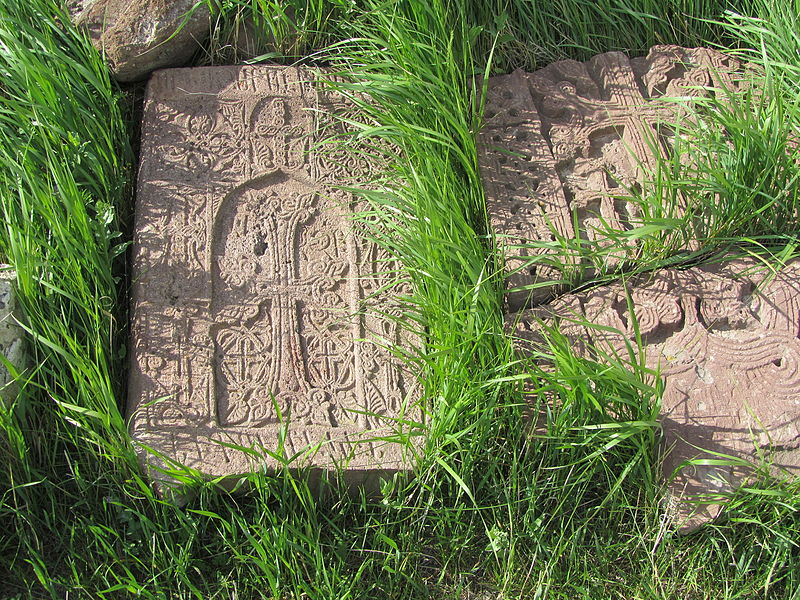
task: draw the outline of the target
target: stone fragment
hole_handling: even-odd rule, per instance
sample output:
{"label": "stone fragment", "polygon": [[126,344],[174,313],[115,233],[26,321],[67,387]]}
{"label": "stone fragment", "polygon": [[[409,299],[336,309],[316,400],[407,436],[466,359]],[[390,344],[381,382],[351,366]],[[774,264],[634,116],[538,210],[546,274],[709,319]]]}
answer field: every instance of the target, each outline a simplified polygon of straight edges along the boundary
{"label": "stone fragment", "polygon": [[[413,380],[389,351],[366,338],[375,338],[408,349],[415,343],[393,321],[362,310],[367,301],[390,313],[398,308],[381,291],[396,268],[376,246],[359,237],[350,216],[355,207],[353,195],[332,186],[358,177],[366,167],[353,157],[324,153],[314,147],[337,122],[332,114],[345,114],[353,108],[315,82],[319,76],[311,70],[279,67],[223,67],[167,70],[155,72],[148,85],[144,114],[141,163],[137,190],[132,301],[132,357],[129,396],[132,435],[138,443],[211,476],[235,475],[280,465],[278,459],[253,457],[230,446],[262,448],[291,458],[311,446],[316,450],[292,465],[327,470],[342,462],[352,483],[406,468],[400,445],[375,439],[399,428],[397,419],[419,420],[419,413],[408,408]],[[283,421],[291,421],[284,440]]]}
{"label": "stone fragment", "polygon": [[[719,459],[720,453],[755,464],[766,459],[775,475],[800,476],[800,261],[793,262],[772,279],[755,260],[739,260],[684,270],[666,270],[630,281],[628,287],[647,367],[658,370],[665,383],[660,417],[664,439],[663,477],[669,482],[668,513],[685,533],[716,517],[722,509],[721,500],[692,503],[705,495],[732,491],[752,473],[746,467],[681,465],[691,459]],[[635,348],[634,320],[628,309],[625,286],[616,283],[587,293],[563,296],[553,306],[528,310],[508,317],[509,326],[515,332],[519,350],[526,355],[536,346],[539,322],[563,318],[562,332],[573,341],[577,354],[587,356],[613,352],[622,357],[628,356],[624,340],[630,340]],[[604,329],[574,323],[578,317]]]}
{"label": "stone fragment", "polygon": [[[13,365],[16,370],[21,372],[27,363],[25,345],[25,330],[20,326],[21,313],[14,290],[16,275],[7,265],[0,265],[0,355]],[[11,374],[4,364],[0,364],[0,402],[11,402],[16,398],[19,388]]]}
{"label": "stone fragment", "polygon": [[197,0],[75,0],[67,5],[76,25],[86,28],[96,48],[105,54],[113,75],[118,81],[129,82],[144,79],[157,68],[183,66],[200,48],[210,32],[210,18],[208,6],[203,4],[192,10]]}
{"label": "stone fragment", "polygon": [[[677,104],[662,99],[666,96],[689,96],[704,93],[700,86],[730,87],[736,84],[733,73],[741,67],[737,61],[719,52],[702,48],[689,49],[673,46],[654,46],[645,58],[630,59],[618,51],[598,55],[586,62],[562,60],[533,73],[519,71],[490,79],[484,124],[479,137],[481,171],[485,187],[491,224],[497,233],[510,271],[509,288],[539,284],[539,288],[509,293],[508,302],[512,311],[547,300],[561,290],[556,283],[564,266],[580,267],[577,257],[567,266],[547,244],[559,247],[561,238],[603,245],[602,228],[625,230],[639,217],[636,207],[617,198],[627,189],[640,185],[647,168],[654,167],[656,154],[668,152],[672,128],[678,117]],[[609,265],[625,257],[609,256]],[[551,255],[559,264],[547,263],[547,255]]]}

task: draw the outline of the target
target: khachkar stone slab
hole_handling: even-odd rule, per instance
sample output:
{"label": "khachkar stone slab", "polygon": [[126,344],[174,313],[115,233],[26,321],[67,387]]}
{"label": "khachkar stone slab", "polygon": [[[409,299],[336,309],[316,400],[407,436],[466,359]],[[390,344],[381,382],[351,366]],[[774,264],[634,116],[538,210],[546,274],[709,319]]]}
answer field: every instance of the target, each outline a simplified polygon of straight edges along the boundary
{"label": "khachkar stone slab", "polygon": [[[20,373],[28,363],[26,355],[25,332],[20,323],[22,316],[14,288],[16,273],[6,265],[0,265],[0,355],[6,360]],[[14,378],[4,364],[0,364],[0,402],[13,402],[17,395],[19,388]]]}
{"label": "khachkar stone slab", "polygon": [[[668,482],[677,469],[677,475],[669,484],[668,512],[685,532],[719,515],[720,502],[691,503],[704,495],[731,491],[749,477],[750,469],[726,466],[683,466],[686,461],[694,459],[720,459],[720,453],[755,464],[763,459],[770,463],[774,474],[800,476],[800,261],[792,262],[774,278],[767,277],[761,264],[754,260],[740,260],[681,271],[667,270],[629,282],[628,288],[648,368],[659,369],[665,384],[661,413],[664,441],[663,475]],[[517,346],[524,355],[539,343],[540,322],[558,320],[560,329],[572,341],[578,353],[587,356],[604,352],[627,358],[626,339],[636,348],[634,321],[628,310],[626,290],[620,283],[579,295],[562,296],[556,303],[508,316],[508,324],[515,333]],[[583,319],[604,329],[583,326]]]}
{"label": "khachkar stone slab", "polygon": [[[366,167],[313,149],[337,121],[329,115],[353,109],[315,83],[318,75],[310,70],[276,67],[225,67],[159,71],[152,78],[147,88],[137,200],[132,301],[132,364],[128,399],[133,439],[161,454],[213,476],[235,475],[259,468],[259,462],[230,446],[261,448],[291,457],[312,445],[319,449],[292,465],[331,468],[335,462],[346,463],[351,481],[405,467],[398,445],[373,439],[394,430],[397,419],[417,418],[406,410],[412,380],[392,354],[367,338],[408,347],[411,343],[390,320],[357,315],[366,302],[377,301],[385,312],[394,310],[389,299],[374,299],[396,266],[354,232],[352,195],[331,188],[333,182],[348,183]],[[278,446],[284,420],[291,420],[283,451]]]}
{"label": "khachkar stone slab", "polygon": [[[673,46],[656,46],[643,58],[630,59],[620,52],[603,53],[584,63],[565,59],[533,73],[521,72],[490,78],[484,125],[479,135],[480,161],[491,223],[504,250],[510,275],[508,284],[511,289],[560,279],[559,268],[529,258],[551,252],[540,243],[556,242],[561,238],[603,245],[602,228],[629,229],[639,216],[635,205],[618,199],[625,191],[640,184],[648,169],[654,167],[656,154],[668,153],[679,106],[663,97],[690,96],[706,93],[701,87],[730,88],[736,84],[735,74],[741,64],[722,53],[702,48],[689,49]],[[546,285],[535,290],[510,293],[507,301],[513,310],[550,299],[559,289],[556,285]],[[609,256],[609,264],[625,257]]]}

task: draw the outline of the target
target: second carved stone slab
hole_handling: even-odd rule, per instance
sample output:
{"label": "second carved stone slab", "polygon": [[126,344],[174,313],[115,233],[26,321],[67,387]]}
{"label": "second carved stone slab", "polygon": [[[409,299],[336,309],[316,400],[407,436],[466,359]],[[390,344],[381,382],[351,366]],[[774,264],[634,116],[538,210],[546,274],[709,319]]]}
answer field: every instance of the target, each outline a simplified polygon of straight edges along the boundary
{"label": "second carved stone slab", "polygon": [[[665,270],[633,280],[628,285],[614,284],[582,294],[569,294],[550,304],[507,317],[521,354],[528,355],[540,344],[541,321],[559,326],[579,355],[602,361],[610,354],[629,360],[628,346],[635,348],[636,355],[665,382],[660,418],[664,436],[663,477],[670,482],[668,512],[685,532],[719,515],[721,504],[703,496],[732,490],[749,476],[749,469],[718,464],[723,455],[754,464],[766,459],[775,474],[800,476],[800,262],[793,262],[775,277],[769,277],[760,261],[740,260],[681,271]],[[636,348],[636,330],[643,341],[641,349]],[[706,463],[681,466],[689,460],[700,460]]]}
{"label": "second carved stone slab", "polygon": [[[702,87],[731,88],[740,63],[726,55],[703,48],[688,49],[674,46],[655,46],[646,57],[630,59],[618,51],[599,55],[586,62],[567,60],[557,62],[531,74],[520,71],[490,79],[484,125],[480,134],[480,165],[486,191],[490,220],[506,256],[510,288],[536,285],[541,287],[512,293],[507,297],[512,310],[545,301],[559,291],[558,280],[565,265],[531,261],[530,257],[549,255],[560,263],[564,259],[543,245],[551,242],[558,246],[560,238],[603,245],[602,229],[627,230],[639,217],[636,206],[619,199],[625,188],[640,184],[646,171],[655,166],[656,155],[669,153],[671,126],[679,118],[678,105],[663,98],[704,94]],[[609,256],[612,262],[625,256]]]}

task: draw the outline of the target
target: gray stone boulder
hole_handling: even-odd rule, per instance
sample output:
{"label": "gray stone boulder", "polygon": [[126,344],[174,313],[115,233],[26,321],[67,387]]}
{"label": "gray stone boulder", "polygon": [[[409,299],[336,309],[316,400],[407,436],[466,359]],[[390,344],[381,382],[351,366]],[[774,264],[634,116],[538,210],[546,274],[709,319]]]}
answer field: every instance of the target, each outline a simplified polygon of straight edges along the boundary
{"label": "gray stone boulder", "polygon": [[192,11],[196,0],[76,0],[69,5],[70,13],[75,24],[87,30],[95,46],[105,55],[114,77],[121,82],[131,82],[146,78],[153,70],[166,67],[181,66],[187,62],[209,35],[210,17],[208,6],[203,5]]}

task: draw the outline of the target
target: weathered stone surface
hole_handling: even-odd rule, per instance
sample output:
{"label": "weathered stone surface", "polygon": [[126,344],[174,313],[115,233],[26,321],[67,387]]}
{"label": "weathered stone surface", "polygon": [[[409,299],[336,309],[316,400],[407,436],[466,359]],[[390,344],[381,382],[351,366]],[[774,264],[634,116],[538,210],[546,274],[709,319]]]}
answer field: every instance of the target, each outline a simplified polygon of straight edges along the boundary
{"label": "weathered stone surface", "polygon": [[[671,128],[678,118],[677,105],[662,99],[666,96],[689,96],[704,93],[698,86],[731,87],[740,63],[721,53],[701,48],[689,49],[673,46],[655,46],[645,58],[629,59],[619,51],[601,54],[584,63],[568,60],[556,62],[534,73],[516,72],[490,79],[484,126],[480,134],[480,160],[491,223],[503,244],[508,268],[514,271],[507,282],[511,288],[559,279],[558,269],[543,264],[532,265],[529,257],[548,253],[548,248],[519,245],[555,241],[560,237],[603,243],[597,230],[605,226],[625,230],[639,217],[634,205],[615,198],[627,188],[640,184],[647,167],[653,167],[656,154],[669,151]],[[547,286],[532,291],[510,293],[507,301],[514,310],[552,298],[558,286]],[[611,255],[610,263],[624,257]]]}
{"label": "weathered stone surface", "polygon": [[154,70],[159,68],[181,66],[200,48],[200,44],[209,36],[210,22],[208,6],[204,4],[189,14],[197,0],[77,0],[68,4],[74,23],[87,29],[95,46],[105,54],[113,75],[118,81],[127,82],[144,79]]}
{"label": "weathered stone surface", "polygon": [[[8,270],[0,270],[0,354],[18,370],[22,371],[27,363],[25,347],[25,333],[19,323],[21,316],[13,287],[16,276],[15,272]],[[5,365],[0,364],[0,401],[13,401],[18,393],[18,387]],[[7,265],[0,265],[0,269],[7,269]]]}
{"label": "weathered stone surface", "polygon": [[[277,451],[283,417],[292,419],[284,450],[291,457],[310,445],[321,444],[312,457],[295,463],[327,469],[336,461],[347,461],[351,481],[405,467],[398,445],[373,439],[395,428],[393,419],[419,416],[417,412],[404,413],[413,380],[391,354],[366,338],[374,337],[406,347],[413,343],[389,320],[360,314],[365,302],[385,284],[394,266],[376,247],[358,236],[350,217],[355,199],[330,184],[350,182],[365,166],[312,149],[335,121],[329,117],[352,109],[314,82],[318,77],[310,70],[276,67],[223,67],[167,70],[154,73],[147,89],[136,212],[132,306],[132,360],[129,401],[133,437],[139,442],[212,476],[232,475],[256,469],[259,462],[218,442]],[[394,311],[390,299],[376,296],[382,310]]]}
{"label": "weathered stone surface", "polygon": [[[800,260],[790,264],[776,277],[769,279],[755,260],[737,260],[720,265],[697,267],[684,271],[668,270],[632,281],[628,287],[642,339],[647,367],[658,370],[665,383],[661,416],[666,453],[662,472],[667,480],[687,459],[717,459],[716,452],[753,462],[763,459],[771,461],[775,474],[800,475],[800,268]],[[509,325],[515,331],[519,348],[524,354],[536,345],[539,319],[563,318],[561,331],[575,342],[576,352],[587,356],[597,348],[626,357],[625,339],[635,340],[634,321],[628,311],[625,288],[618,283],[583,294],[563,296],[556,303],[509,316]],[[712,502],[698,505],[687,502],[706,494],[735,489],[748,475],[748,469],[723,466],[687,466],[679,471],[669,487],[668,512],[686,532],[718,515],[722,505]],[[617,332],[590,328],[571,322],[576,317]]]}

